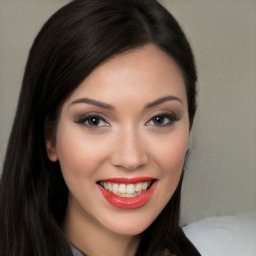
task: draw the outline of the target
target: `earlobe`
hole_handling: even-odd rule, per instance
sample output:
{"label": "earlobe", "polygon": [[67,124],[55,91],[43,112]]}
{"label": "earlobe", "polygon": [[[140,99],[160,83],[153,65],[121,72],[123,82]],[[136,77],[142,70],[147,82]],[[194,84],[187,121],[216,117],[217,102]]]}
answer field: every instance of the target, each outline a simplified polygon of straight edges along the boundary
{"label": "earlobe", "polygon": [[49,120],[46,120],[44,129],[45,145],[48,158],[50,161],[54,162],[58,161],[58,157],[56,147],[56,135],[55,126],[54,122],[50,122]]}
{"label": "earlobe", "polygon": [[46,147],[47,155],[50,161],[55,162],[59,159],[58,158],[56,150],[56,144],[54,140],[52,139],[46,139]]}

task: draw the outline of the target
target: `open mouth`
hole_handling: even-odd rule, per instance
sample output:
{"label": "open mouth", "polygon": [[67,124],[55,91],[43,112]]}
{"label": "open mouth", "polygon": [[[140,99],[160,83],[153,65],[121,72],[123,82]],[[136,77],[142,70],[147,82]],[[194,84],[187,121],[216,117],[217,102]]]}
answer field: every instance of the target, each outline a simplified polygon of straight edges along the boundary
{"label": "open mouth", "polygon": [[98,181],[97,184],[105,199],[111,204],[119,208],[126,209],[132,209],[140,207],[147,203],[151,197],[153,193],[156,186],[156,179],[151,178],[147,177],[137,177],[135,178],[116,178]]}
{"label": "open mouth", "polygon": [[145,191],[149,189],[154,181],[155,180],[150,180],[152,181],[146,181],[142,182],[125,184],[126,183],[118,183],[106,181],[102,181],[98,183],[104,188],[104,189],[109,191],[112,193],[121,197],[130,198],[138,196]]}

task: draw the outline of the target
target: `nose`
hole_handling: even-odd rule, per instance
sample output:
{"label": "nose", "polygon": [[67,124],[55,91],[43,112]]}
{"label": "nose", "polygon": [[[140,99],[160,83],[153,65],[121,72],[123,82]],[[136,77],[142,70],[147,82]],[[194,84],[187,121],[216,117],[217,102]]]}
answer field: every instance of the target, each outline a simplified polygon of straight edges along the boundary
{"label": "nose", "polygon": [[148,161],[148,155],[146,150],[146,146],[138,132],[135,131],[137,130],[128,129],[127,130],[120,133],[119,138],[116,139],[115,144],[115,149],[111,156],[111,163],[115,166],[124,168],[128,170],[134,170],[145,165]]}

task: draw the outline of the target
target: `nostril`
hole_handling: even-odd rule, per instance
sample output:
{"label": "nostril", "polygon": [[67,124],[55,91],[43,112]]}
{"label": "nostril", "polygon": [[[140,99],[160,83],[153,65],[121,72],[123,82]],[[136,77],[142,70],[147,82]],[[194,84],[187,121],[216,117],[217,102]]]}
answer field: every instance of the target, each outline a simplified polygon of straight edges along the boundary
{"label": "nostril", "polygon": [[133,129],[132,130],[127,128],[126,127],[125,131],[123,130],[119,132],[120,137],[116,140],[116,144],[114,144],[113,150],[110,159],[111,157],[111,164],[117,167],[122,167],[128,170],[134,170],[146,164],[148,161],[147,149],[145,147],[144,143],[140,140],[138,132]]}
{"label": "nostril", "polygon": [[126,169],[127,170],[134,170],[142,167],[146,165],[148,161],[148,156],[144,153],[135,155],[133,152],[133,154],[117,152],[111,158],[111,164],[117,167],[121,167]]}

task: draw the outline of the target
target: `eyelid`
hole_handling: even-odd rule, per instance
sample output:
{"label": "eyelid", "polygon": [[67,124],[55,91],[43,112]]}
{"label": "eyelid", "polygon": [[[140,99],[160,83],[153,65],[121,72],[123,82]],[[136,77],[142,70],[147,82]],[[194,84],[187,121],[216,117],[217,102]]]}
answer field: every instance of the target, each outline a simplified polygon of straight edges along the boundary
{"label": "eyelid", "polygon": [[87,125],[84,123],[91,117],[96,117],[100,119],[106,123],[108,127],[110,125],[109,123],[103,115],[97,112],[90,112],[79,116],[74,122],[80,124],[81,124],[91,129],[98,129],[102,127],[107,127],[105,126],[97,126],[99,127],[95,126],[95,127]]}
{"label": "eyelid", "polygon": [[169,123],[162,125],[154,125],[153,123],[152,126],[154,126],[162,128],[172,126],[174,122],[181,120],[179,119],[181,118],[176,116],[178,115],[176,114],[172,111],[163,111],[165,112],[160,112],[153,115],[146,123],[146,125],[151,125],[151,124],[149,124],[154,118],[159,117],[164,117],[169,119],[170,120]]}
{"label": "eyelid", "polygon": [[[109,126],[110,126],[110,124],[105,117],[101,113],[97,112],[88,112],[90,113],[86,113],[79,116],[74,122],[85,126],[86,127],[90,129],[96,129],[103,128]],[[172,111],[167,110],[163,111],[165,110],[161,111],[160,111],[151,116],[151,118],[144,124],[147,126],[149,125],[161,128],[161,127],[165,128],[164,127],[172,126],[174,122],[178,121],[182,118],[180,117],[178,117],[176,113]],[[102,120],[106,125],[99,126],[95,126],[86,124],[84,123],[91,117],[97,117],[97,118]],[[164,117],[169,119],[169,122],[166,124],[160,125],[162,124],[156,125],[158,124],[150,124],[151,121],[157,117]]]}

